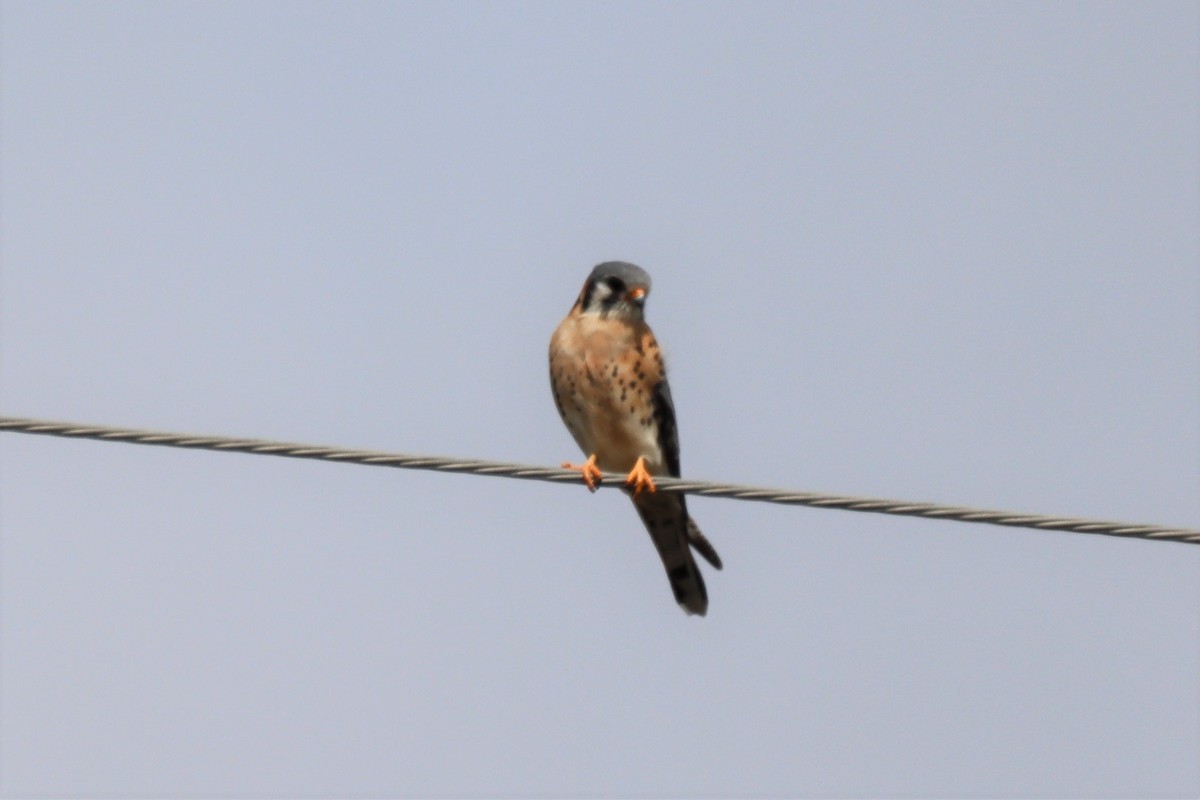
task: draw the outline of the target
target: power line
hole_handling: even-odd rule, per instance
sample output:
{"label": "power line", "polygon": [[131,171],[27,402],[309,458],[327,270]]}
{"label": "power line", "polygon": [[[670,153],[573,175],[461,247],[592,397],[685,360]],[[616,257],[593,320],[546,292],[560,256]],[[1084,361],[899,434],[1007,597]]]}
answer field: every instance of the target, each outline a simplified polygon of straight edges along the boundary
{"label": "power line", "polygon": [[[267,440],[198,435],[0,416],[0,431],[220,451],[228,451],[411,469],[433,470],[577,484],[581,483],[579,472],[566,469],[504,462],[347,449]],[[1200,530],[1075,518],[1066,518],[936,504],[791,491],[741,485],[656,477],[655,482],[659,490],[707,496],[895,515],[922,517],[1046,530],[1055,530],[1200,544]],[[601,486],[623,486],[624,475],[606,473]]]}

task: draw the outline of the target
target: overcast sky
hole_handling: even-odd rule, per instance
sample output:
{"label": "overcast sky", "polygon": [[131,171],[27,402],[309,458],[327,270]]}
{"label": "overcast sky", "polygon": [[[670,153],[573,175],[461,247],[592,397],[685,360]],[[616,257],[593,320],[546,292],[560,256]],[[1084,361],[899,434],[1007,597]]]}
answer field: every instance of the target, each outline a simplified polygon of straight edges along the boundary
{"label": "overcast sky", "polygon": [[[1195,3],[467,3],[3,3],[0,276],[0,410],[2,414],[550,464],[580,457],[550,400],[547,340],[597,261],[629,259],[655,277],[647,315],[667,351],[687,477],[1200,528],[1200,14]],[[618,491],[2,433],[0,437],[0,792],[9,796],[1195,796],[1200,793],[1200,547],[706,499],[689,504],[727,566],[708,575],[709,616],[689,619],[675,604],[647,534]]]}

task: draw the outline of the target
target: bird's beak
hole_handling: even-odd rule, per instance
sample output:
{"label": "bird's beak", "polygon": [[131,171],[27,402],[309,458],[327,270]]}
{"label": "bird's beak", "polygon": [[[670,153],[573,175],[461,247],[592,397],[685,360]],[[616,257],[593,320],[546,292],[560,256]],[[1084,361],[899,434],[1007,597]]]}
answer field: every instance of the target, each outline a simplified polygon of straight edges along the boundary
{"label": "bird's beak", "polygon": [[635,303],[640,303],[644,301],[647,292],[645,288],[641,287],[635,287],[628,292],[627,296],[629,300]]}

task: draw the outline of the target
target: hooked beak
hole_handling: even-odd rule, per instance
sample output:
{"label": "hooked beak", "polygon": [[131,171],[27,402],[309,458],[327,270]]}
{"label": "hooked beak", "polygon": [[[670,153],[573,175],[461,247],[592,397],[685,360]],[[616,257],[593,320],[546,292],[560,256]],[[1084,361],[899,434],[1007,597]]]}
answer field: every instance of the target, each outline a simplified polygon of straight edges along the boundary
{"label": "hooked beak", "polygon": [[647,293],[645,288],[641,287],[635,287],[627,293],[628,299],[632,302],[639,304],[643,303]]}

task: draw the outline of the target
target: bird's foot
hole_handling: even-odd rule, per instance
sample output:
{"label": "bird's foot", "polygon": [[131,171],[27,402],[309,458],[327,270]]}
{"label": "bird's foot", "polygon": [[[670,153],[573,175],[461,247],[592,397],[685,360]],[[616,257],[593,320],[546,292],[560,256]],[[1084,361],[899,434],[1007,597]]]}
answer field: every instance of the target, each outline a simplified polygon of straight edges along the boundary
{"label": "bird's foot", "polygon": [[628,475],[625,481],[626,485],[632,487],[634,497],[640,494],[643,490],[653,493],[658,491],[652,477],[646,468],[645,457],[639,457],[633,468]]}
{"label": "bird's foot", "polygon": [[588,458],[585,463],[581,465],[577,465],[567,462],[563,462],[561,466],[565,469],[577,471],[581,472],[584,481],[590,491],[595,492],[603,474],[596,464],[596,455],[592,454]]}

